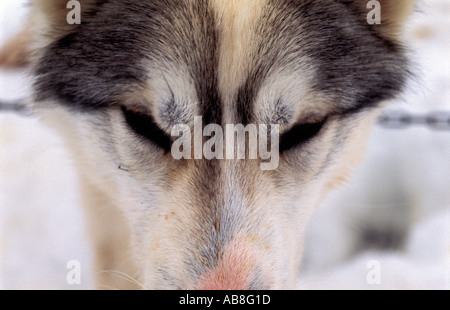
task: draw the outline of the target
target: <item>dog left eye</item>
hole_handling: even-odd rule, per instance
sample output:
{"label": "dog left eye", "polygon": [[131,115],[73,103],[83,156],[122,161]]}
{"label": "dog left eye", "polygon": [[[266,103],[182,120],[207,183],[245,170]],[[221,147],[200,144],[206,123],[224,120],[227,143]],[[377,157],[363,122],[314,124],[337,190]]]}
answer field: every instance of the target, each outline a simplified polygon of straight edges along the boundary
{"label": "dog left eye", "polygon": [[140,112],[132,110],[122,106],[121,108],[122,112],[129,127],[138,135],[145,138],[164,150],[169,152],[171,148],[171,137],[158,127],[154,120],[150,115]]}
{"label": "dog left eye", "polygon": [[302,145],[306,143],[316,137],[321,131],[325,124],[327,120],[326,119],[320,122],[310,123],[305,123],[299,124],[295,126],[287,132],[283,134],[280,138],[280,152],[284,152],[293,149]]}

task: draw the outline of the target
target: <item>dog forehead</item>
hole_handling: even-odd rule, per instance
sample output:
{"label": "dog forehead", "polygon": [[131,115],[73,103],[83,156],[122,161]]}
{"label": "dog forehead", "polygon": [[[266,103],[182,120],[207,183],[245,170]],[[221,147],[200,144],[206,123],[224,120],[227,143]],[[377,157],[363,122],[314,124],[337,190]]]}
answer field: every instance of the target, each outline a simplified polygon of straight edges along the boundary
{"label": "dog forehead", "polygon": [[[309,78],[315,76],[305,67],[304,62],[308,62],[306,57],[292,57],[289,61],[287,56],[291,53],[295,54],[297,49],[294,42],[296,34],[287,32],[282,33],[278,32],[277,23],[282,23],[285,30],[295,23],[297,27],[301,27],[300,21],[287,18],[285,7],[278,7],[275,2],[267,0],[255,1],[247,0],[243,1],[235,0],[231,1],[211,0],[219,26],[219,44],[218,83],[227,119],[238,119],[243,123],[287,123],[293,120],[300,107],[297,100],[291,100],[294,96],[300,97],[306,93]],[[238,115],[228,115],[234,113]]]}
{"label": "dog forehead", "polygon": [[[158,119],[167,126],[192,120],[193,115],[204,116],[204,123],[270,123],[274,122],[289,123],[304,110],[356,110],[393,97],[405,81],[405,68],[407,64],[401,49],[396,42],[381,36],[363,20],[350,10],[350,4],[344,1],[298,0],[275,1],[269,0],[201,0],[197,1],[175,0],[169,2],[162,0],[132,2],[113,0],[104,3],[93,12],[83,15],[83,23],[68,34],[56,40],[45,49],[36,66],[35,99],[39,101],[54,99],[73,108],[94,109],[121,105],[135,95],[140,104],[149,104]],[[117,20],[119,11],[121,19]]]}
{"label": "dog forehead", "polygon": [[[236,121],[244,123],[252,122],[267,123],[287,123],[294,120],[302,106],[297,98],[306,97],[306,93],[310,90],[311,80],[315,76],[313,67],[308,64],[313,61],[299,51],[297,33],[291,32],[279,33],[279,28],[301,27],[298,20],[287,15],[280,22],[276,20],[286,7],[278,7],[268,0],[254,1],[249,0],[237,1],[211,0],[204,4],[209,8],[198,11],[189,10],[186,13],[195,15],[182,17],[193,21],[194,27],[189,35],[197,44],[190,44],[184,40],[173,46],[164,46],[167,54],[184,55],[179,58],[174,57],[159,59],[154,59],[156,63],[169,61],[173,63],[172,69],[163,74],[157,70],[153,70],[158,77],[152,86],[154,97],[153,103],[157,103],[156,113],[162,122],[173,125],[179,121],[193,120],[192,115],[203,115],[207,122]],[[180,52],[184,49],[189,50],[189,57]],[[170,53],[166,50],[176,49]],[[309,101],[302,100],[303,105]],[[214,27],[208,31],[206,27]]]}

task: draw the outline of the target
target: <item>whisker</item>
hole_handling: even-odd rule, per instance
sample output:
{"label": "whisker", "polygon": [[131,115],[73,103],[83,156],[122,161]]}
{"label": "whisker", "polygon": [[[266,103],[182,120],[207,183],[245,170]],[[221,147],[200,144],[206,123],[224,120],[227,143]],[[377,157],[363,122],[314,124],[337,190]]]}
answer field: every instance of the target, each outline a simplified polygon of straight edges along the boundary
{"label": "whisker", "polygon": [[120,279],[125,280],[136,285],[141,289],[145,290],[147,289],[145,285],[141,282],[135,278],[128,274],[124,272],[116,270],[105,270],[101,272],[107,273]]}

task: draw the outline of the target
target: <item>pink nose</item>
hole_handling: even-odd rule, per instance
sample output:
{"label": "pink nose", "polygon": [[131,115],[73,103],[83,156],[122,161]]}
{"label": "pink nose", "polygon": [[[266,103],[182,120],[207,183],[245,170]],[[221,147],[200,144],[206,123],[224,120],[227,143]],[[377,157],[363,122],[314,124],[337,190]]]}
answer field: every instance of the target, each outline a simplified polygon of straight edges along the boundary
{"label": "pink nose", "polygon": [[203,290],[247,290],[253,287],[253,283],[255,279],[255,271],[257,266],[256,261],[257,256],[254,248],[246,244],[234,242],[227,247],[225,252],[221,256],[216,267],[202,275],[197,285],[196,289]]}

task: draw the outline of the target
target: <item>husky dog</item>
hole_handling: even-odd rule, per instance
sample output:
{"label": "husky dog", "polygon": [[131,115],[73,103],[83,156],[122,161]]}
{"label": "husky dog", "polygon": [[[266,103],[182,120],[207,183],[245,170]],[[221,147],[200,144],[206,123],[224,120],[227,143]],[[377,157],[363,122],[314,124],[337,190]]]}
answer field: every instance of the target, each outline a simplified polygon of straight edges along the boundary
{"label": "husky dog", "polygon": [[[401,28],[413,7],[413,0],[142,0],[80,0],[80,24],[67,23],[67,0],[34,0],[28,25],[0,56],[3,65],[31,64],[34,75],[33,109],[60,132],[73,152],[79,175],[89,230],[95,250],[95,267],[98,288],[194,289],[294,289],[302,255],[304,233],[310,216],[327,192],[344,181],[350,169],[360,158],[365,140],[382,107],[402,92],[408,77],[408,61],[400,41]],[[268,171],[260,169],[261,160],[176,159],[171,155],[172,129],[180,123],[194,128],[194,118],[200,116],[204,126],[211,124],[277,124],[279,128],[279,166]],[[379,3],[382,23],[368,23],[369,3]],[[131,282],[104,270],[120,272],[135,280]]]}

